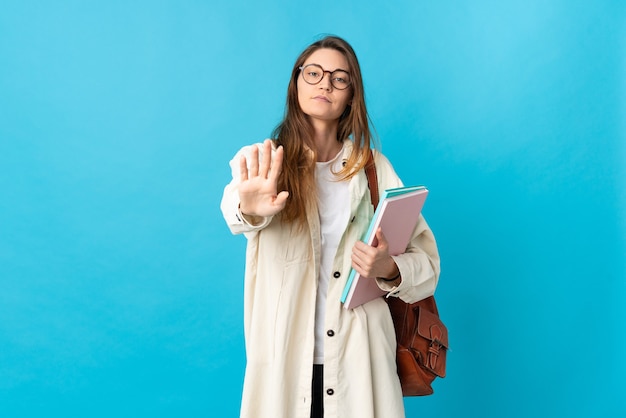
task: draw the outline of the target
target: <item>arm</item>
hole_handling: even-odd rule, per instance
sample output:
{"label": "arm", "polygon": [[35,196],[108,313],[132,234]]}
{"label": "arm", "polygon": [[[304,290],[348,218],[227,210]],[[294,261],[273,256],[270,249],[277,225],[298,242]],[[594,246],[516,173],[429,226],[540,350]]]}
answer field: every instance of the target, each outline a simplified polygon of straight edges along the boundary
{"label": "arm", "polygon": [[[375,247],[371,247],[362,242],[358,241],[353,248],[352,262],[354,267],[358,272],[366,277],[375,277],[379,287],[394,296],[399,297],[406,302],[411,303],[433,295],[438,281],[440,270],[440,260],[434,236],[421,214],[410,241],[404,254],[389,256],[387,242],[380,229],[376,234],[378,243]],[[379,186],[384,189],[403,185],[388,160],[381,153],[375,153],[376,166]]]}

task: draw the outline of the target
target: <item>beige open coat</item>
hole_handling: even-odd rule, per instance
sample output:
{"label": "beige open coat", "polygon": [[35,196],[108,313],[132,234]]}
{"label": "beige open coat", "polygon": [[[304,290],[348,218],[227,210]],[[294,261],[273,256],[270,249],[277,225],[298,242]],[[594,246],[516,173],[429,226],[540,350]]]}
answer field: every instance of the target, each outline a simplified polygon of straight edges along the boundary
{"label": "beige open coat", "polygon": [[[303,230],[281,222],[279,216],[261,219],[253,225],[244,219],[238,209],[239,160],[242,153],[249,155],[251,147],[244,147],[230,162],[233,179],[225,188],[221,204],[222,213],[233,234],[245,233],[247,242],[244,299],[244,326],[247,360],[241,409],[241,418],[310,418],[315,306],[320,253],[320,228],[318,215],[313,208],[308,215],[308,227]],[[404,406],[395,364],[395,337],[392,321],[385,301],[381,297],[352,310],[345,310],[339,300],[351,268],[351,252],[354,242],[364,236],[373,213],[366,176],[363,170],[349,180],[350,218],[338,248],[329,285],[325,321],[326,328],[324,371],[324,412],[326,418],[404,418]],[[406,253],[394,257],[402,276],[402,284],[394,289],[379,280],[379,285],[393,297],[399,297],[408,302],[413,302],[434,294],[440,270],[438,253],[432,232],[423,218],[418,224]],[[386,157],[374,151],[380,190],[401,186],[401,182]],[[352,143],[346,140],[343,158],[347,158],[352,149]]]}

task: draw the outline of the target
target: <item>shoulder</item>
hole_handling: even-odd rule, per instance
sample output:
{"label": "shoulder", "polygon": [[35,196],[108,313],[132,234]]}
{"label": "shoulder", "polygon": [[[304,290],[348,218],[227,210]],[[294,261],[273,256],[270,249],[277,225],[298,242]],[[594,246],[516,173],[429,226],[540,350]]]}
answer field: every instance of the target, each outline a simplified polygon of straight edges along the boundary
{"label": "shoulder", "polygon": [[[371,149],[374,159],[376,166],[380,166],[385,167],[385,169],[393,169],[393,168],[389,160],[378,149],[372,148]],[[355,149],[354,145],[351,139],[345,139],[343,146],[343,158],[346,159],[350,156]],[[364,153],[362,150],[362,154],[359,159],[362,164],[363,160],[360,158],[368,159],[368,152],[366,149]]]}
{"label": "shoulder", "polygon": [[380,151],[375,149],[372,149],[375,164],[377,168],[377,171],[388,172],[396,174],[392,164],[388,158]]}
{"label": "shoulder", "polygon": [[387,157],[380,151],[376,149],[372,149],[373,154],[375,163],[378,166],[384,166],[385,168],[392,169],[393,171],[393,167],[391,163]]}
{"label": "shoulder", "polygon": [[375,162],[377,174],[381,187],[386,189],[387,188],[399,187],[403,185],[402,181],[397,174],[392,164],[386,156],[381,152],[379,150],[373,149],[374,162]]}
{"label": "shoulder", "polygon": [[[380,187],[385,188],[399,187],[403,185],[389,160],[380,150],[373,148],[371,149],[374,160],[377,175]],[[351,157],[354,150],[354,146],[351,140],[346,140],[344,143],[344,161]],[[359,156],[360,160],[356,163],[361,167],[360,170],[364,175],[365,170],[363,158],[369,158],[369,151],[366,151]]]}

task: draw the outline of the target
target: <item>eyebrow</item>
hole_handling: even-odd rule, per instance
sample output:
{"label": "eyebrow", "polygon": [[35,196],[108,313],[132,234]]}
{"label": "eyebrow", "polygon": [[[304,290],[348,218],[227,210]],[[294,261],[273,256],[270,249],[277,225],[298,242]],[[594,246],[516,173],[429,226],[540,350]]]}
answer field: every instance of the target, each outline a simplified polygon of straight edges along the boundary
{"label": "eyebrow", "polygon": [[330,71],[331,73],[337,71],[342,71],[348,73],[350,72],[346,69],[338,68],[332,71],[324,69],[324,67],[320,64],[312,62],[313,63],[303,64],[303,67],[309,65],[313,64],[318,66],[322,68],[322,69],[326,71]]}

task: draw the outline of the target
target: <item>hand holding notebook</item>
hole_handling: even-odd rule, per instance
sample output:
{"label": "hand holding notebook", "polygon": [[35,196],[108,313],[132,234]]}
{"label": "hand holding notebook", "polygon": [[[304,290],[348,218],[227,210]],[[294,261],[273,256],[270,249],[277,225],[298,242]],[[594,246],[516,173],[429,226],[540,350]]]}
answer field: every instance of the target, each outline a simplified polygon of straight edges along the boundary
{"label": "hand holding notebook", "polygon": [[[376,231],[380,227],[388,243],[388,250],[390,255],[397,255],[405,252],[413,232],[416,226],[428,192],[424,186],[408,186],[385,190],[372,219],[368,230],[363,240],[367,245],[376,246]],[[351,309],[375,298],[385,295],[387,292],[379,288],[375,278],[364,277],[352,269],[340,300],[344,303],[344,308]]]}

